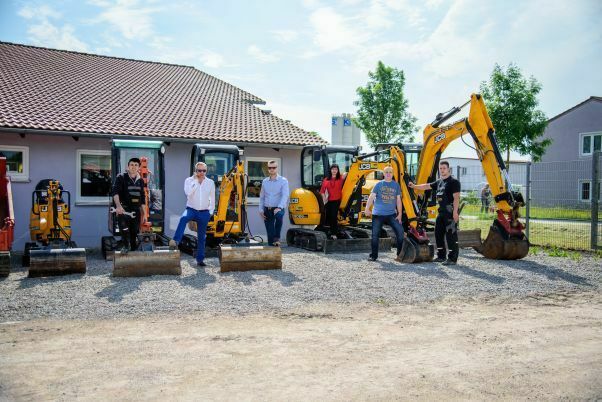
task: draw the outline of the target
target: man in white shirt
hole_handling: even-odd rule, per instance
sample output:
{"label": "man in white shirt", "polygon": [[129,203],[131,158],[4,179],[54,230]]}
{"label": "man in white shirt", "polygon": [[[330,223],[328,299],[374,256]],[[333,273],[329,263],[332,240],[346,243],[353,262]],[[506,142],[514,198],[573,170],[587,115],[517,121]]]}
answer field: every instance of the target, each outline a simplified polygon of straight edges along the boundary
{"label": "man in white shirt", "polygon": [[187,197],[186,208],[181,217],[172,241],[170,241],[170,246],[176,246],[182,239],[187,223],[192,220],[197,223],[197,251],[196,260],[198,266],[207,266],[204,262],[206,231],[208,223],[215,209],[215,182],[207,177],[207,165],[202,162],[198,162],[195,166],[195,173],[186,179],[184,185],[184,191]]}

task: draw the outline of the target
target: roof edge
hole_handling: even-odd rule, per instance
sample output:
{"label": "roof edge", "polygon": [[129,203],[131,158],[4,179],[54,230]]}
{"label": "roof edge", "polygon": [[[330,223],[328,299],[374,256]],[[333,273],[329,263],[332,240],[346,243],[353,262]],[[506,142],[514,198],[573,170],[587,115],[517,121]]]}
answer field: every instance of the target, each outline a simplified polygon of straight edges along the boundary
{"label": "roof edge", "polygon": [[598,96],[590,96],[590,97],[574,106],[566,110],[551,118],[547,121],[548,124],[554,120],[578,108],[586,103],[593,100],[602,102],[602,97]]}

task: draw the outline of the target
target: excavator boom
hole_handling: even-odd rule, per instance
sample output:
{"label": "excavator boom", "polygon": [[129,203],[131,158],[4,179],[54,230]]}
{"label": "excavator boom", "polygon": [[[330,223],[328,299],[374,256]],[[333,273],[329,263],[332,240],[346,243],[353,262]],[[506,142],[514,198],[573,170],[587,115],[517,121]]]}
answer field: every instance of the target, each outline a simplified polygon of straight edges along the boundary
{"label": "excavator boom", "polygon": [[[528,253],[529,243],[523,232],[524,227],[518,219],[519,215],[519,208],[525,204],[521,194],[512,190],[506,167],[497,144],[494,127],[488,114],[482,96],[472,93],[470,101],[459,107],[455,107],[443,114],[439,114],[435,120],[425,128],[423,136],[423,150],[420,156],[416,182],[425,183],[435,181],[440,157],[450,143],[466,134],[470,135],[475,145],[475,150],[481,163],[497,207],[497,216],[493,223],[487,238],[477,250],[487,257],[494,259],[521,259]],[[468,117],[446,125],[444,123],[450,119],[467,105],[470,105]],[[426,210],[430,191],[416,190],[417,195],[422,195],[421,212]]]}

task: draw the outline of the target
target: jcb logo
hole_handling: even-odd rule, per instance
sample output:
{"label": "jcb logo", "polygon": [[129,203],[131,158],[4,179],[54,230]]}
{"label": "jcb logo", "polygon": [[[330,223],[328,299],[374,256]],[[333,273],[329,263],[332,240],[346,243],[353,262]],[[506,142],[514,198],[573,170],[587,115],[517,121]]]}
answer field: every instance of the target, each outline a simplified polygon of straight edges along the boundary
{"label": "jcb logo", "polygon": [[437,135],[434,140],[434,142],[435,144],[441,141],[446,138],[446,137],[445,133],[440,133],[442,134]]}
{"label": "jcb logo", "polygon": [[308,215],[303,215],[297,214],[292,216],[294,217],[292,218],[297,219],[303,219],[308,218]]}
{"label": "jcb logo", "polygon": [[292,204],[297,204],[299,203],[299,199],[297,198],[290,198],[289,203]]}
{"label": "jcb logo", "polygon": [[371,163],[361,163],[359,167],[359,170],[368,170],[372,169],[372,167]]}
{"label": "jcb logo", "polygon": [[369,195],[363,194],[362,197],[362,202],[367,202],[369,197]]}

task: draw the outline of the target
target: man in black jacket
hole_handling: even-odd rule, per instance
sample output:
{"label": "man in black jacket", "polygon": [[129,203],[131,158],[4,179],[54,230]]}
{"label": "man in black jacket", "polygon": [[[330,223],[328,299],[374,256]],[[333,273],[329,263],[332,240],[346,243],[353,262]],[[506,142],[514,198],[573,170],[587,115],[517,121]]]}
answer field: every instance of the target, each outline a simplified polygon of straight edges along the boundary
{"label": "man in black jacket", "polygon": [[[436,197],[439,205],[438,214],[435,225],[435,234],[437,250],[437,258],[433,261],[441,262],[445,265],[456,265],[459,253],[458,237],[459,203],[461,186],[459,181],[451,176],[449,164],[446,160],[439,163],[439,169],[440,179],[434,182],[416,185],[410,181],[409,187],[421,190],[432,190],[436,191]],[[446,253],[445,240],[449,249],[449,253],[446,261]]]}
{"label": "man in black jacket", "polygon": [[144,190],[144,182],[139,173],[141,163],[140,159],[133,157],[128,162],[127,172],[117,175],[111,191],[111,195],[114,203],[118,226],[121,234],[123,246],[122,252],[126,252],[130,250],[135,250],[137,246],[137,236],[141,222],[145,224],[146,218],[146,202]]}

